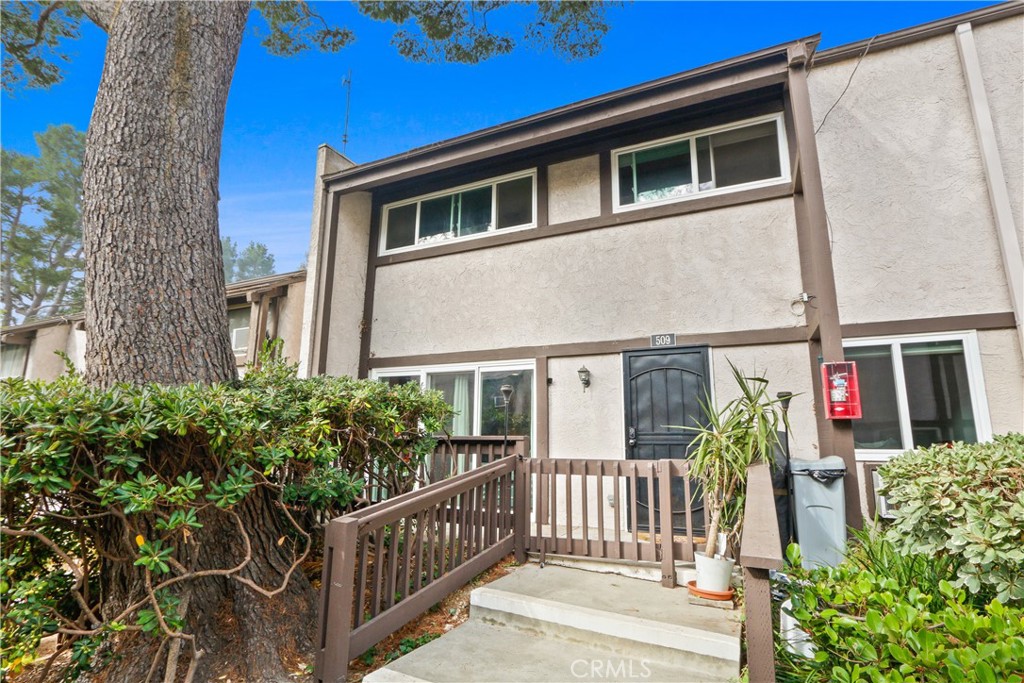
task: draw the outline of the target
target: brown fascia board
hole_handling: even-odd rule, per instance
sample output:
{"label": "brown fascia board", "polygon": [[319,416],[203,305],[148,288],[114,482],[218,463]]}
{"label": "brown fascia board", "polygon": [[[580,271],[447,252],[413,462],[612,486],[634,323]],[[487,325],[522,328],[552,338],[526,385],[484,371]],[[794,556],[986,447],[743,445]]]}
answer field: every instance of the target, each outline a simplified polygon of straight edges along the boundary
{"label": "brown fascia board", "polygon": [[1014,0],[908,28],[859,41],[823,50],[815,54],[812,59],[812,66],[824,65],[852,58],[860,58],[869,48],[872,53],[878,52],[952,32],[961,24],[968,23],[979,25],[1019,15],[1024,13],[1024,1]]}
{"label": "brown fascia board", "polygon": [[11,335],[22,335],[30,333],[34,333],[38,330],[51,327],[76,323],[84,321],[84,313],[47,318],[20,325],[9,326],[2,328],[2,334],[5,338]]}
{"label": "brown fascia board", "polygon": [[812,55],[820,39],[818,34],[584,100],[517,120],[484,129],[324,176],[323,181],[329,189],[344,191],[366,189],[522,149],[536,147],[583,133],[610,127],[631,119],[641,118],[650,114],[652,107],[678,106],[713,99],[783,81],[791,63],[801,62]]}
{"label": "brown fascia board", "polygon": [[272,289],[306,279],[306,270],[299,270],[286,273],[239,281],[226,285],[227,298],[233,298]]}

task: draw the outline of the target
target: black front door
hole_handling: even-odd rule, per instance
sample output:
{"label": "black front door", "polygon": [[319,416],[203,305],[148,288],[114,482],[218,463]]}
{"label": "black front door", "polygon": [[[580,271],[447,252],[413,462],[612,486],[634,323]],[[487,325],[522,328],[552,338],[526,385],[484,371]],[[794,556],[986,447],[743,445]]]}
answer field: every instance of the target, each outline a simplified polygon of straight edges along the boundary
{"label": "black front door", "polygon": [[[703,346],[624,352],[624,370],[626,443],[626,458],[642,460],[686,458],[695,433],[677,426],[698,426],[706,422],[702,405],[709,392],[710,373],[708,348]],[[685,530],[685,508],[691,502],[686,500],[682,481],[673,482],[673,525],[680,534]],[[648,531],[651,507],[647,492],[646,480],[642,480],[637,492],[637,530]],[[691,490],[698,492],[692,504],[693,534],[703,534],[704,520],[703,497],[699,495],[695,482],[691,482]],[[655,490],[654,512],[657,521],[661,503]]]}

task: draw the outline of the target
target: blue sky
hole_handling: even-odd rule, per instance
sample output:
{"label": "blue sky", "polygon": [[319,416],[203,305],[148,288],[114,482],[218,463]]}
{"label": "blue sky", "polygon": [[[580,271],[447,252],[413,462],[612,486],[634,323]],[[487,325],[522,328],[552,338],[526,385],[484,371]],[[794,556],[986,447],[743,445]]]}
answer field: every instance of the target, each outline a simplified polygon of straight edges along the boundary
{"label": "blue sky", "polygon": [[[240,54],[227,109],[222,155],[221,188],[221,234],[244,244],[252,240],[265,243],[275,256],[278,272],[296,269],[303,262],[309,238],[316,149],[323,141],[340,150],[346,108],[342,78],[351,69],[353,86],[347,155],[358,164],[593,96],[805,36],[822,33],[821,48],[832,47],[994,4],[985,2],[638,2],[610,10],[611,31],[598,58],[569,63],[552,54],[521,47],[514,54],[477,65],[416,64],[402,59],[389,43],[394,27],[364,18],[347,2],[315,3],[326,18],[355,30],[357,42],[336,55],[309,53],[287,59],[270,56],[260,47],[253,19]],[[46,91],[26,91],[2,98],[0,141],[5,148],[36,154],[33,134],[51,124],[70,123],[83,130],[87,127],[102,69],[105,35],[86,23],[80,40],[70,47],[76,55],[62,83]],[[525,15],[518,8],[504,13],[512,24]]]}

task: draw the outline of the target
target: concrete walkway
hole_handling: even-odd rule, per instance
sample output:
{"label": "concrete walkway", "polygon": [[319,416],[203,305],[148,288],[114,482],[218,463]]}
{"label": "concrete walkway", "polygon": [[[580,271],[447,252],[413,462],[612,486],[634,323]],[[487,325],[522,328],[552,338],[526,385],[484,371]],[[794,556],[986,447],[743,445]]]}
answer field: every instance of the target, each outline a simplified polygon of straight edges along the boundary
{"label": "concrete walkway", "polygon": [[514,683],[592,681],[638,681],[670,683],[725,682],[736,678],[739,672],[740,626],[738,613],[688,604],[685,588],[666,589],[653,582],[562,567],[529,564],[472,593],[469,622],[364,678],[367,683],[393,682],[468,683]]}

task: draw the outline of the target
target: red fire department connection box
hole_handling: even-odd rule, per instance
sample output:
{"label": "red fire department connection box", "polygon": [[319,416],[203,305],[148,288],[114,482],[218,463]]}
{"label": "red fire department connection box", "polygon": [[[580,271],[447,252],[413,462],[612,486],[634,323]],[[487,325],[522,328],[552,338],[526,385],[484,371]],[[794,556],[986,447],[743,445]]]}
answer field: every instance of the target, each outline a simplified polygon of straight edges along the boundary
{"label": "red fire department connection box", "polygon": [[828,362],[822,364],[822,382],[827,419],[858,419],[862,417],[862,412],[856,364],[855,362]]}

